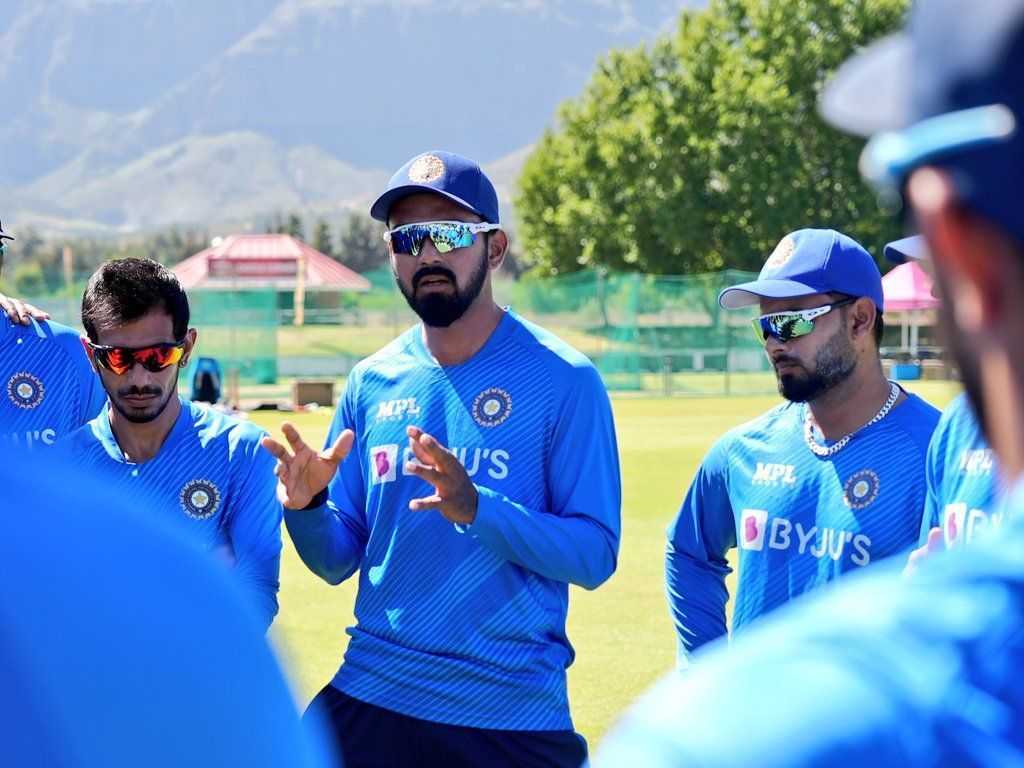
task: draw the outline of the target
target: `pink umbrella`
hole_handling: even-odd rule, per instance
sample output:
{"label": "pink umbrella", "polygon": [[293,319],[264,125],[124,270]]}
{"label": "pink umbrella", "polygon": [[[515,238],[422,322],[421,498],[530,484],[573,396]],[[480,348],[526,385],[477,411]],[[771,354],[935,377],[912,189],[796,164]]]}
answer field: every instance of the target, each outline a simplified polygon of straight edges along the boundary
{"label": "pink umbrella", "polygon": [[[883,293],[886,313],[895,312],[903,312],[902,346],[913,354],[917,353],[920,311],[938,308],[940,301],[932,293],[932,281],[916,261],[909,261],[895,267],[882,278]],[[910,324],[908,341],[908,318]]]}

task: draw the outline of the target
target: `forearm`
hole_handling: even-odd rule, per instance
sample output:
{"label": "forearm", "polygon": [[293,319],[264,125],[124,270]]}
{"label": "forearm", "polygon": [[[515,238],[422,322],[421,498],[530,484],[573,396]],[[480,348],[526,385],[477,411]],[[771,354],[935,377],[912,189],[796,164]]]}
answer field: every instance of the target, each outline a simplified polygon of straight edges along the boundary
{"label": "forearm", "polygon": [[698,560],[684,552],[676,550],[670,541],[666,554],[666,590],[670,611],[677,633],[681,658],[708,642],[725,635],[727,631],[725,609],[728,598],[725,579],[729,570],[727,565]]}
{"label": "forearm", "polygon": [[365,551],[365,541],[344,522],[332,501],[311,510],[285,510],[284,517],[288,532],[301,559],[311,571],[329,583],[337,584],[345,580],[358,569]]}
{"label": "forearm", "polygon": [[527,508],[498,493],[478,486],[479,499],[476,517],[471,525],[462,529],[485,546],[508,560],[547,578],[593,589],[608,579],[615,570],[618,550],[618,536],[592,516],[581,514],[556,514]]}
{"label": "forearm", "polygon": [[278,598],[280,561],[280,551],[273,556],[261,558],[243,558],[236,561],[233,570],[234,579],[256,611],[263,630],[268,630],[279,610]]}

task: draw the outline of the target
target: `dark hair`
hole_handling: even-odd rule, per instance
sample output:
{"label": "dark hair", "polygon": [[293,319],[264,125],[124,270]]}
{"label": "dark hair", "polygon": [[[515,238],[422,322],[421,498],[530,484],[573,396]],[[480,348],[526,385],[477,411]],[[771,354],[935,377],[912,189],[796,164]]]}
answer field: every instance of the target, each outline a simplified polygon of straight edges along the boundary
{"label": "dark hair", "polygon": [[98,329],[115,327],[136,321],[155,309],[161,309],[172,317],[174,341],[180,341],[188,332],[190,313],[187,297],[176,277],[170,270],[150,259],[127,258],[105,262],[92,276],[84,292],[82,302],[82,323],[92,343],[98,342]]}
{"label": "dark hair", "polygon": [[[883,312],[876,307],[876,315],[873,330],[873,334],[876,348],[880,348],[882,343],[884,332],[884,321]],[[853,300],[860,297],[836,292],[831,292],[829,295],[831,301]],[[847,306],[844,306],[839,309],[845,318]]]}

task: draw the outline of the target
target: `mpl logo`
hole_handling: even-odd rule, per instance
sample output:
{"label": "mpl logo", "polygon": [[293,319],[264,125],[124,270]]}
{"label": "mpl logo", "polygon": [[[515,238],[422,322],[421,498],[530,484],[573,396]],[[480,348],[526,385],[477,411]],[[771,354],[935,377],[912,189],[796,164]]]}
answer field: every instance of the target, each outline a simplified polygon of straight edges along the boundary
{"label": "mpl logo", "polygon": [[416,398],[401,398],[378,403],[376,418],[378,420],[383,420],[398,421],[408,417],[419,415],[422,411],[416,404]]}
{"label": "mpl logo", "polygon": [[369,448],[370,469],[372,485],[395,481],[397,476],[398,444],[386,444]]}
{"label": "mpl logo", "polygon": [[795,485],[796,481],[795,470],[795,465],[790,465],[758,462],[754,473],[751,482],[756,485]]}
{"label": "mpl logo", "polygon": [[981,449],[964,451],[961,455],[960,466],[960,473],[971,476],[987,475],[991,473],[994,468],[994,457],[991,449]]}

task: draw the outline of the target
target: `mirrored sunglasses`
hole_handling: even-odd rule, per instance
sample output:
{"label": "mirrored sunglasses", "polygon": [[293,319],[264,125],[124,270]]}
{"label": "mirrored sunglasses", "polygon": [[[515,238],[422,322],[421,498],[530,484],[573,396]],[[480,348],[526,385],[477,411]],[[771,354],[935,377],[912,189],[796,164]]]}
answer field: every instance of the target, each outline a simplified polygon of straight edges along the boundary
{"label": "mirrored sunglasses", "polygon": [[4,257],[7,251],[7,244],[0,240],[0,258]]}
{"label": "mirrored sunglasses", "polygon": [[393,252],[418,256],[423,243],[429,237],[439,253],[447,253],[458,248],[464,248],[474,244],[478,233],[496,230],[501,228],[499,224],[487,223],[470,223],[454,221],[437,221],[407,224],[384,233],[383,238],[390,245]]}
{"label": "mirrored sunglasses", "polygon": [[108,370],[117,375],[121,375],[127,372],[138,362],[149,372],[158,372],[177,363],[183,358],[185,339],[175,344],[165,343],[139,348],[130,348],[100,345],[90,343],[97,365]]}
{"label": "mirrored sunglasses", "polygon": [[759,343],[765,344],[770,336],[784,343],[813,332],[815,322],[833,309],[855,302],[857,297],[851,297],[832,304],[810,309],[767,314],[750,320]]}

